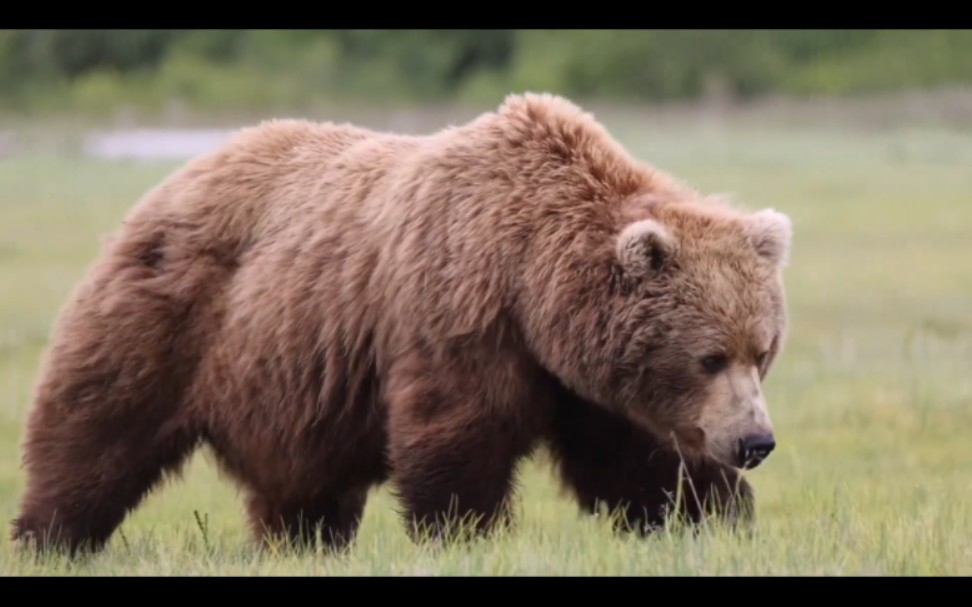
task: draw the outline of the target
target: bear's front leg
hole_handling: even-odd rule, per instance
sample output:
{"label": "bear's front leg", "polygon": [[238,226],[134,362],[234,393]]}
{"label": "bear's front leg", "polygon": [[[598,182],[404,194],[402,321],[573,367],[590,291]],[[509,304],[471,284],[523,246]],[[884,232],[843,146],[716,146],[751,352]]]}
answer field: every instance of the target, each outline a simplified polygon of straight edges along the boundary
{"label": "bear's front leg", "polygon": [[511,521],[511,496],[516,465],[519,459],[529,453],[534,440],[515,408],[517,404],[484,386],[479,379],[471,379],[460,390],[458,376],[445,369],[428,373],[413,360],[408,366],[400,365],[393,375],[386,394],[389,411],[389,435],[393,485],[403,505],[405,521],[414,540],[428,539],[450,541],[483,535]]}
{"label": "bear's front leg", "polygon": [[595,513],[605,506],[621,529],[646,533],[661,527],[674,515],[686,524],[697,525],[708,515],[732,525],[753,520],[753,494],[749,483],[735,470],[712,461],[685,461],[674,451],[661,445],[659,441],[630,422],[582,400],[575,395],[565,392],[558,395],[557,410],[549,443],[563,482],[574,494],[585,511]]}

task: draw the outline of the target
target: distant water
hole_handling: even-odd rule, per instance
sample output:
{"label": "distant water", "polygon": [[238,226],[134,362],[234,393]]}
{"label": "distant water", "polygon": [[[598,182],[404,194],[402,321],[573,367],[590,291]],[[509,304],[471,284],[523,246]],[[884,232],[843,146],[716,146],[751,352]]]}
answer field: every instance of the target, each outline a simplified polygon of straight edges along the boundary
{"label": "distant water", "polygon": [[150,129],[146,128],[95,132],[88,135],[83,143],[84,153],[93,157],[110,159],[163,160],[171,159],[175,160],[186,159],[215,150],[232,136],[234,130],[200,129],[185,130],[173,129]]}

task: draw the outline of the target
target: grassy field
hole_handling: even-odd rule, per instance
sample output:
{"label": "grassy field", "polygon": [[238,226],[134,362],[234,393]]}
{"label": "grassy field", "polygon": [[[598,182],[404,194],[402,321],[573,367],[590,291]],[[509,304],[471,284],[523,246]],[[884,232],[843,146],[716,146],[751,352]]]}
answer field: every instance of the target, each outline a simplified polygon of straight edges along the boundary
{"label": "grassy field", "polygon": [[[609,115],[603,119],[634,152],[707,190],[731,192],[752,207],[773,206],[791,215],[795,228],[795,247],[787,281],[793,327],[787,349],[765,386],[780,446],[763,466],[748,474],[757,494],[759,524],[753,536],[737,536],[717,527],[697,536],[666,532],[646,540],[614,536],[604,521],[580,516],[544,466],[534,462],[523,469],[519,528],[497,540],[441,549],[414,546],[407,538],[386,489],[373,494],[356,546],[345,556],[257,553],[249,541],[237,493],[200,452],[182,481],[161,488],[126,522],[103,554],[74,564],[54,558],[39,563],[14,554],[5,533],[0,542],[0,575],[74,574],[87,575],[348,575],[667,575],[972,575],[972,189],[972,134],[903,128],[863,131],[815,126],[758,129],[685,123],[662,125]],[[38,151],[0,160],[0,520],[13,519],[23,484],[19,445],[39,361],[55,313],[96,252],[101,236],[115,228],[129,204],[175,165],[113,163]]]}

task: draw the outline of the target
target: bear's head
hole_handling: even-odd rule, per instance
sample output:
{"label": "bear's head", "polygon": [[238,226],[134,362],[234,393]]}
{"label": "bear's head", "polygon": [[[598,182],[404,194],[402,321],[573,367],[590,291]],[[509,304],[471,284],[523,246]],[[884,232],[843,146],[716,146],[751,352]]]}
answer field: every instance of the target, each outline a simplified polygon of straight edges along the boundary
{"label": "bear's head", "polygon": [[649,212],[620,224],[614,248],[617,284],[611,332],[610,377],[601,377],[610,388],[610,404],[673,444],[687,457],[708,456],[733,467],[756,467],[775,447],[774,431],[761,385],[781,349],[787,326],[782,271],[788,260],[792,235],[791,221],[783,214],[769,209],[754,213],[741,213],[716,200],[651,204]]}
{"label": "bear's head", "polygon": [[741,212],[720,200],[682,193],[638,196],[621,205],[621,210],[596,238],[575,236],[569,247],[558,249],[530,275],[531,303],[526,318],[539,360],[568,389],[588,401],[626,417],[690,459],[710,458],[733,467],[750,468],[760,463],[775,446],[774,431],[761,385],[781,350],[788,329],[782,274],[790,253],[792,230],[790,219],[778,211]]}
{"label": "bear's head", "polygon": [[[514,316],[538,364],[578,397],[623,416],[675,447],[687,458],[711,458],[733,467],[753,467],[775,447],[773,429],[761,385],[783,346],[787,325],[782,274],[790,253],[792,234],[791,220],[773,209],[747,213],[716,197],[705,196],[654,167],[634,160],[593,117],[565,99],[549,95],[511,96],[495,119],[494,132],[506,169],[496,173],[520,187],[515,200],[528,200],[534,228],[526,239],[516,230],[516,242],[529,242],[522,278],[516,284]],[[503,225],[517,227],[530,222],[509,220]]]}

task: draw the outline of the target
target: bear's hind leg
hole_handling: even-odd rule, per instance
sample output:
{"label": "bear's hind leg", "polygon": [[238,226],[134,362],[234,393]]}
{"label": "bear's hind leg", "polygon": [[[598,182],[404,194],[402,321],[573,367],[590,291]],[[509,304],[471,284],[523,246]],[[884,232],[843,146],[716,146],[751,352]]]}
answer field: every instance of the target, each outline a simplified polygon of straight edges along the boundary
{"label": "bear's hind leg", "polygon": [[168,273],[164,233],[160,235],[132,220],[75,294],[57,322],[27,424],[23,460],[26,471],[26,490],[13,534],[19,544],[37,542],[43,546],[67,548],[72,554],[84,544],[90,549],[100,549],[124,517],[167,472],[176,470],[197,444],[197,433],[186,410],[185,394],[199,356],[200,339],[189,334],[197,299],[190,283],[199,277],[186,269]]}
{"label": "bear's hind leg", "polygon": [[248,508],[252,530],[255,536],[266,544],[283,544],[292,548],[303,549],[312,547],[316,543],[319,532],[322,545],[329,550],[342,550],[350,546],[355,537],[363,515],[368,495],[368,487],[337,492],[325,492],[313,497],[301,499],[276,500],[254,492],[248,501]]}
{"label": "bear's hind leg", "polygon": [[55,413],[53,405],[44,403],[33,414],[27,447],[28,481],[19,516],[14,522],[13,539],[21,546],[33,544],[40,549],[63,549],[72,555],[79,550],[98,551],[126,516],[167,472],[175,472],[191,452],[195,442],[189,433],[141,423],[139,419],[104,419],[75,416],[66,417]]}

